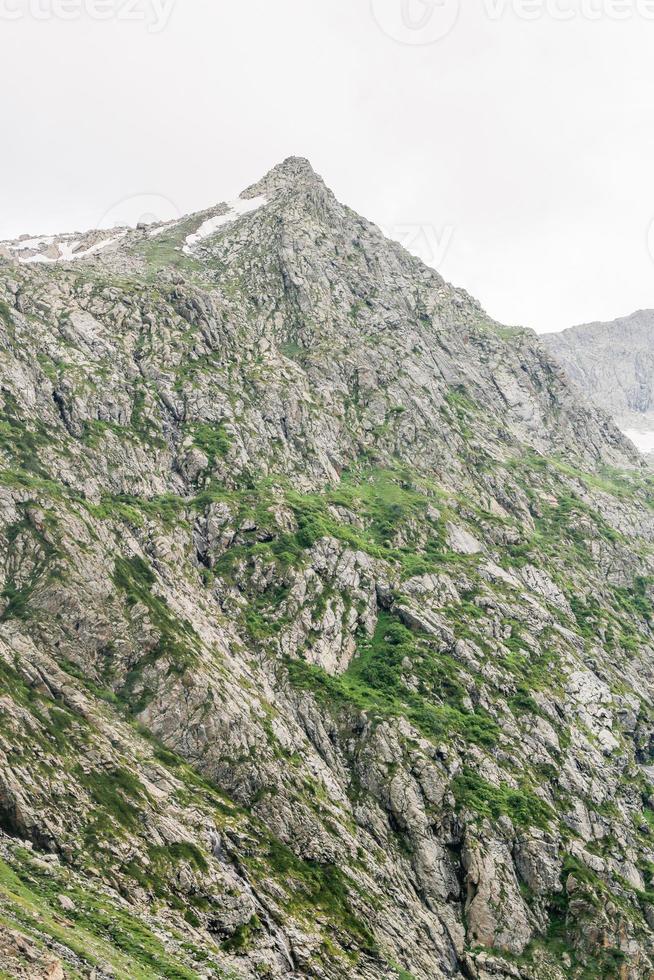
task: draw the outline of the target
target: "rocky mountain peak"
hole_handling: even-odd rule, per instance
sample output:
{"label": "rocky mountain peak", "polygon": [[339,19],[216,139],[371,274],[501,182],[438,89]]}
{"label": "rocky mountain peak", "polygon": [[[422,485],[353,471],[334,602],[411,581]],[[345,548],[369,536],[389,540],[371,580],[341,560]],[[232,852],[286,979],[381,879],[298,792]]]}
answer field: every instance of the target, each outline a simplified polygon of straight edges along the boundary
{"label": "rocky mountain peak", "polygon": [[584,400],[535,334],[496,323],[473,301],[336,199],[305,160],[290,157],[235,201],[151,227],[6,243],[0,270],[0,974],[19,977],[323,980],[579,980],[588,976],[637,980],[654,972],[654,513],[650,472],[608,416]]}
{"label": "rocky mountain peak", "polygon": [[297,156],[290,156],[275,166],[260,180],[243,192],[242,197],[250,197],[262,194],[272,197],[281,191],[292,190],[290,191],[306,190],[310,188],[326,188],[324,180],[316,173],[308,159]]}

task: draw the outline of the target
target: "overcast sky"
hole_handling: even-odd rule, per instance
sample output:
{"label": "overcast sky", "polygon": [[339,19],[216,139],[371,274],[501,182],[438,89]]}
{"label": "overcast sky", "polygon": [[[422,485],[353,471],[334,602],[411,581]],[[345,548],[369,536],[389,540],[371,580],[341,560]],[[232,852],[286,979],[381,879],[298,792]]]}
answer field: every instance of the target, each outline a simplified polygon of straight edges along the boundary
{"label": "overcast sky", "polygon": [[498,320],[549,330],[654,306],[654,263],[647,240],[654,209],[654,0],[517,0],[459,0],[408,0],[0,0],[0,34],[3,140],[0,155],[0,236],[83,229],[153,215],[164,219],[233,197],[289,153],[307,156],[340,198],[437,266],[447,279],[470,290]]}

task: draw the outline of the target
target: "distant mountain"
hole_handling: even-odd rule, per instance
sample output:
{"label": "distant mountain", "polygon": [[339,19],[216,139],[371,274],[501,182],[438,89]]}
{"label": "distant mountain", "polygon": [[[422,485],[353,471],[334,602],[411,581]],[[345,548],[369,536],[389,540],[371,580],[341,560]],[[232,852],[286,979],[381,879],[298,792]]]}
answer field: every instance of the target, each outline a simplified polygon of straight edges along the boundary
{"label": "distant mountain", "polygon": [[306,160],[291,157],[232,202],[165,224],[5,242],[0,265],[0,976],[36,980],[201,980],[549,980],[652,977],[654,969],[654,515],[651,471],[607,414],[586,401],[533,332],[500,326],[479,305],[338,201]]}
{"label": "distant mountain", "polygon": [[612,416],[621,428],[643,452],[654,452],[654,310],[644,310],[611,322],[598,322],[570,328],[560,333],[548,334],[541,338],[564,367],[569,376],[584,394]]}

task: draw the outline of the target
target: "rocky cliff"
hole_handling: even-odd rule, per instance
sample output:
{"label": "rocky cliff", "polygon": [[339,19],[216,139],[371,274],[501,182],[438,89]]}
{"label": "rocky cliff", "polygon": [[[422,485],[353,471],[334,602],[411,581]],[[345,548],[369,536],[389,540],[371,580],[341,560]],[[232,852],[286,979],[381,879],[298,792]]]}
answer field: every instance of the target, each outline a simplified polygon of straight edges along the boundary
{"label": "rocky cliff", "polygon": [[583,402],[534,334],[499,326],[479,306],[339,202],[304,160],[290,158],[232,203],[166,225],[5,243],[0,260],[0,545],[3,574],[0,636],[0,975],[28,978],[335,978],[417,980],[654,976],[654,515],[651,476],[610,418]]}
{"label": "rocky cliff", "polygon": [[614,417],[620,427],[644,453],[654,453],[654,310],[643,310],[612,322],[587,324],[544,336],[542,340],[563,366],[571,379],[585,395]]}

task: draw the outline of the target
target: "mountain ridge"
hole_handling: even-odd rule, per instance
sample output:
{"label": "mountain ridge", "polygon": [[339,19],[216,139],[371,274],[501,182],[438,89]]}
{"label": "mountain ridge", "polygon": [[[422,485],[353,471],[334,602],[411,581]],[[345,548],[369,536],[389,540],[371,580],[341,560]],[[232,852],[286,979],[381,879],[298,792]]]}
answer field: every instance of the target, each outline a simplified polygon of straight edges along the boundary
{"label": "mountain ridge", "polygon": [[621,428],[643,452],[651,452],[654,447],[651,436],[654,431],[654,364],[651,353],[654,336],[654,310],[641,310],[613,321],[591,323],[570,328],[559,334],[544,335],[544,342],[562,364],[571,379],[584,394],[614,417]]}
{"label": "mountain ridge", "polygon": [[[25,260],[19,253],[36,251],[40,242],[46,247],[56,241],[85,240],[92,236],[97,239],[97,244],[112,245],[135,232],[145,231],[156,236],[163,230],[190,220],[201,220],[226,206],[228,202],[219,201],[214,204],[178,218],[162,221],[155,219],[135,225],[117,225],[110,229],[89,228],[84,231],[64,232],[45,235],[23,234],[17,238],[0,241],[4,259]],[[333,194],[326,186],[323,180],[314,170],[307,158],[291,156],[275,166],[262,178],[243,190],[237,200],[248,200],[262,194],[265,189],[276,195],[284,191],[292,191],[300,183],[312,185],[328,194]],[[86,254],[87,249],[80,249],[80,258],[88,258],[102,250],[98,248],[93,252]],[[71,260],[71,254],[62,256],[58,261]],[[27,247],[31,243],[35,243],[34,250]]]}

